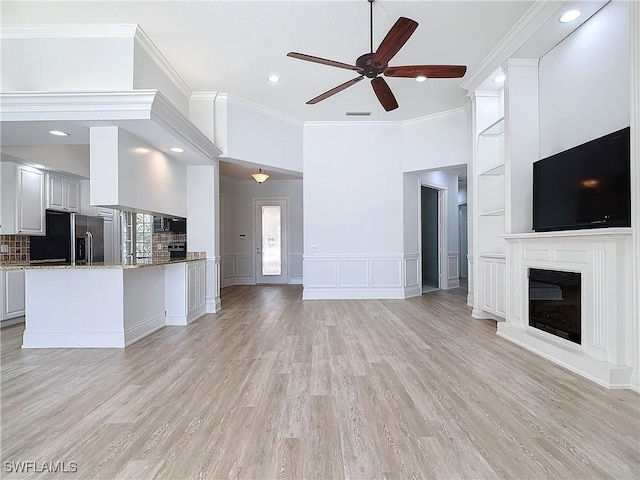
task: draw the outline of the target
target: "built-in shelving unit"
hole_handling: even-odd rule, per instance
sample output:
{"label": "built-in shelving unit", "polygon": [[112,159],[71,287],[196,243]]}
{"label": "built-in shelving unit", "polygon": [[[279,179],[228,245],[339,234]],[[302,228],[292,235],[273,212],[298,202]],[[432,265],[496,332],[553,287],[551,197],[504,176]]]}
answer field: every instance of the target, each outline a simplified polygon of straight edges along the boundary
{"label": "built-in shelving unit", "polygon": [[476,179],[476,183],[478,191],[476,211],[478,216],[479,255],[500,255],[504,256],[506,245],[501,236],[505,234],[505,171],[504,148],[504,119],[501,118],[484,130],[478,135],[477,160],[475,171],[479,172]]}

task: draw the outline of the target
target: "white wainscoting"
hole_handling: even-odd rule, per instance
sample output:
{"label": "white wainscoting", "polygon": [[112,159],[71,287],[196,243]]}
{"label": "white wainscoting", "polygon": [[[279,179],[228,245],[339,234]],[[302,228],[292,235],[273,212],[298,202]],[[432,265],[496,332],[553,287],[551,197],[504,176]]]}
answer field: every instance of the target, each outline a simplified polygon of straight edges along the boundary
{"label": "white wainscoting", "polygon": [[407,298],[421,295],[420,282],[420,255],[417,253],[413,254],[405,254],[404,259],[404,298]]}
{"label": "white wainscoting", "polygon": [[[222,279],[221,286],[222,288],[234,285],[255,285],[255,264],[254,257],[245,253],[233,253],[231,254],[225,254],[222,258]],[[303,284],[303,254],[298,252],[289,253],[289,284]]]}
{"label": "white wainscoting", "polygon": [[401,299],[407,297],[407,290],[412,297],[417,291],[418,254],[407,256],[400,254],[374,254],[370,255],[304,255],[304,284],[303,299]]}
{"label": "white wainscoting", "polygon": [[221,303],[220,290],[222,286],[221,279],[221,257],[217,256],[212,258],[207,258],[205,267],[206,269],[205,298],[206,302],[206,313],[215,313],[221,309]]}
{"label": "white wainscoting", "polygon": [[447,259],[447,270],[448,274],[447,281],[447,288],[456,288],[460,286],[459,280],[460,272],[460,252],[456,251],[448,252]]}

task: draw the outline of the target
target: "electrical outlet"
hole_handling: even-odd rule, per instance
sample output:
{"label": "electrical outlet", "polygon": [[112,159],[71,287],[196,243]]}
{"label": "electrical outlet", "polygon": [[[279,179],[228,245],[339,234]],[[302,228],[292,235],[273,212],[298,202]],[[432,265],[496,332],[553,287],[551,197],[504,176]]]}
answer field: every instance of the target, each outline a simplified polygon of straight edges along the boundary
{"label": "electrical outlet", "polygon": [[315,245],[311,245],[311,251],[316,252],[318,249],[317,245],[313,244]]}
{"label": "electrical outlet", "polygon": [[157,250],[160,250],[158,251],[162,250],[162,244],[160,243],[158,243],[157,248]]}
{"label": "electrical outlet", "polygon": [[6,254],[9,253],[9,246],[7,245],[0,245],[0,253]]}

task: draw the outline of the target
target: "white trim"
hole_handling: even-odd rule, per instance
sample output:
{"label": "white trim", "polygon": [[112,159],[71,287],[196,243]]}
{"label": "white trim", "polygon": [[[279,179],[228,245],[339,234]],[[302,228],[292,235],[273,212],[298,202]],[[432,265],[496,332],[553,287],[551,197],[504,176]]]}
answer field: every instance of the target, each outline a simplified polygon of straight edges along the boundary
{"label": "white trim", "polygon": [[335,289],[313,288],[314,289],[304,288],[302,300],[343,299],[405,299],[404,289],[391,289],[387,288],[375,289]]}
{"label": "white trim", "polygon": [[539,65],[539,59],[525,59],[509,58],[503,62],[501,66],[502,69],[505,70],[511,67],[533,67],[537,68]]}
{"label": "white trim", "polygon": [[519,48],[544,24],[564,6],[564,2],[546,2],[536,1],[529,9],[518,21],[512,28],[478,65],[471,71],[467,73],[461,87],[469,92],[473,92],[511,55]]}
{"label": "white trim", "polygon": [[219,99],[228,103],[234,104],[250,108],[278,120],[297,126],[304,126],[304,121],[282,113],[270,108],[250,101],[232,94],[226,93],[219,93],[218,96]]}
{"label": "white trim", "polygon": [[32,331],[27,327],[23,335],[23,341],[22,348],[26,349],[29,348],[125,348],[124,331],[107,331],[97,332],[75,331]]}
{"label": "white trim", "polygon": [[128,346],[165,326],[165,319],[164,315],[158,315],[143,322],[139,323],[124,330],[124,346]]}
{"label": "white trim", "polygon": [[134,24],[41,24],[39,25],[3,25],[0,31],[0,38],[9,39],[40,38],[134,38],[138,25]]}
{"label": "white trim", "polygon": [[446,111],[436,113],[399,122],[406,126],[421,123],[427,123],[433,121],[437,121],[462,115],[466,115],[468,112],[468,107],[469,101],[462,107],[460,107]]}
{"label": "white trim", "polygon": [[135,31],[134,40],[151,59],[178,90],[189,100],[192,95],[192,91],[188,84],[184,80],[177,72],[160,51],[141,28],[138,25]]}

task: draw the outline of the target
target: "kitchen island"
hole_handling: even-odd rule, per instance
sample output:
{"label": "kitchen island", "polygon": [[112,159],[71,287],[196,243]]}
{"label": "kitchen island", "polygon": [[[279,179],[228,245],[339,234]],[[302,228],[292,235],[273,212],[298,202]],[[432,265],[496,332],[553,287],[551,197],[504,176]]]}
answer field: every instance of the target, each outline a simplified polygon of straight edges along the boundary
{"label": "kitchen island", "polygon": [[187,324],[205,313],[204,284],[204,259],[184,260],[158,263],[140,262],[135,264],[49,265],[11,265],[2,267],[8,269],[25,269],[25,301],[26,311],[22,348],[123,348],[141,339],[166,325],[166,319],[170,318],[169,324]]}

